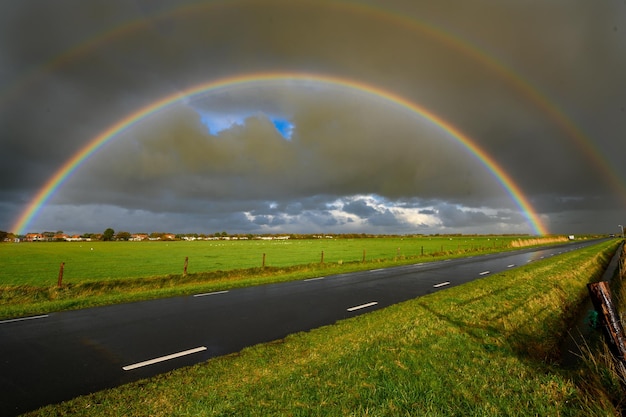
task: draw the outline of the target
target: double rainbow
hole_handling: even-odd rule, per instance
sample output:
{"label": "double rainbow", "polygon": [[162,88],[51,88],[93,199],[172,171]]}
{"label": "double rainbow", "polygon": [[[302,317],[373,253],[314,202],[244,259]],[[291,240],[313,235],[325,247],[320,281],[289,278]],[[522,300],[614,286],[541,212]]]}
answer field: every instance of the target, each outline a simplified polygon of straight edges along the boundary
{"label": "double rainbow", "polygon": [[[618,173],[616,167],[611,164],[585,132],[552,100],[529,80],[508,66],[485,48],[444,28],[429,23],[418,17],[408,15],[400,10],[395,10],[388,5],[382,6],[349,0],[304,0],[297,2],[297,6],[328,8],[330,13],[340,13],[374,19],[402,28],[436,42],[448,50],[479,64],[502,80],[518,94],[537,108],[565,133],[574,146],[588,159],[626,205],[626,185]],[[27,88],[31,88],[39,81],[46,79],[45,75],[82,59],[85,55],[102,46],[122,39],[126,36],[132,36],[143,30],[151,30],[153,24],[173,19],[195,18],[210,13],[215,13],[222,8],[231,9],[252,4],[251,0],[214,0],[197,2],[183,3],[137,18],[131,19],[103,32],[97,33],[27,72],[15,82],[8,85],[5,91],[0,91],[0,109],[8,105],[11,100],[24,94]],[[295,3],[279,0],[273,0],[274,5],[282,7]]]}

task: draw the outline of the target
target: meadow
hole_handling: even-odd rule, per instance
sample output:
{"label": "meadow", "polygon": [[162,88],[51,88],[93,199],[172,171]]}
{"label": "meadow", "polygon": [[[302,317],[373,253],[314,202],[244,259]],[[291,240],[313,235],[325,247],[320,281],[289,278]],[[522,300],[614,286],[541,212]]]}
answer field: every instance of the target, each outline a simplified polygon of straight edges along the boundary
{"label": "meadow", "polygon": [[560,343],[586,295],[586,284],[599,279],[619,244],[619,240],[611,240],[498,274],[310,331],[291,335],[282,340],[247,348],[238,353],[212,359],[204,363],[47,407],[28,414],[34,416],[71,415],[109,416],[183,416],[194,415],[281,416],[308,415],[331,416],[387,416],[410,415],[446,416],[619,416],[625,399],[617,381],[614,394],[607,393],[599,381],[606,376],[603,371],[582,366],[571,368],[559,367]]}
{"label": "meadow", "polygon": [[[531,237],[497,236],[465,236],[461,237],[392,237],[349,239],[255,240],[112,242],[38,242],[0,245],[0,319],[6,319],[60,311],[228,289],[279,282],[388,266],[515,249],[527,245],[536,245],[563,242],[565,237],[553,237],[540,240]],[[62,285],[57,286],[61,263],[64,263]],[[183,274],[186,258],[188,262],[187,274]]]}
{"label": "meadow", "polygon": [[529,237],[501,236],[480,236],[436,237],[391,237],[352,239],[338,238],[274,240],[163,241],[69,242],[38,242],[0,245],[0,285],[25,285],[45,287],[56,284],[61,263],[64,263],[63,283],[76,283],[117,279],[163,276],[183,273],[184,259],[188,258],[188,273],[238,270],[261,267],[265,256],[265,266],[278,267],[287,267],[317,263],[334,263],[373,262],[385,260],[405,260],[420,257],[431,258],[435,256],[458,256],[472,252],[511,249],[513,242],[533,239]]}

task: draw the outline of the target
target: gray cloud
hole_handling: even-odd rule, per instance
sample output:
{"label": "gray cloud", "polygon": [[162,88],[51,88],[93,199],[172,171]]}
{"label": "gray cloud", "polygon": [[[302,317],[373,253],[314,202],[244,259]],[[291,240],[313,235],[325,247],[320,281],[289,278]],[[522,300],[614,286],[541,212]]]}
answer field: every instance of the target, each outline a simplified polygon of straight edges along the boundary
{"label": "gray cloud", "polygon": [[[319,73],[351,79],[391,91],[430,110],[465,133],[511,176],[555,232],[602,232],[622,222],[626,200],[624,73],[626,69],[625,5],[618,2],[600,4],[577,1],[517,3],[482,0],[446,2],[407,1],[371,2],[372,7],[339,2],[248,2],[216,3],[93,1],[62,0],[52,5],[27,0],[0,5],[0,214],[0,229],[9,229],[36,192],[77,150],[116,122],[160,98],[201,83],[238,74],[272,71]],[[316,83],[276,83],[220,90],[176,105],[121,133],[82,166],[59,190],[31,226],[35,228],[85,230],[91,220],[113,225],[129,215],[139,228],[169,224],[172,229],[295,230],[352,227],[378,231],[427,228],[434,232],[451,228],[529,231],[528,223],[495,178],[469,151],[428,121],[378,97]],[[202,122],[202,113],[246,114],[239,124],[213,135]],[[291,141],[281,137],[271,121],[278,115],[295,125]],[[387,206],[374,207],[357,196],[381,197]],[[98,221],[90,215],[99,206]],[[343,210],[330,207],[338,200]]]}

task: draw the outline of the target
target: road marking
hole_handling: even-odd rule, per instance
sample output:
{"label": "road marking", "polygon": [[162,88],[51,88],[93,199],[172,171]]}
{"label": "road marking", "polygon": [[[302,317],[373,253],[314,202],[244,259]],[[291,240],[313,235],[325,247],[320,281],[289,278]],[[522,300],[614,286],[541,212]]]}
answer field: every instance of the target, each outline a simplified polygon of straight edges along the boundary
{"label": "road marking", "polygon": [[447,282],[443,282],[438,284],[433,285],[434,288],[437,288],[445,286],[450,284],[450,282],[449,281],[445,281]]}
{"label": "road marking", "polygon": [[219,291],[207,293],[197,294],[194,295],[194,297],[199,297],[215,295],[228,293],[230,291],[226,290],[224,291]]}
{"label": "road marking", "polygon": [[517,266],[515,264],[511,264],[507,266],[507,268],[511,268]]}
{"label": "road marking", "polygon": [[0,324],[2,324],[14,322],[24,321],[36,319],[46,318],[49,316],[47,315],[37,315],[39,316],[35,316],[20,318],[4,320],[0,321]]}
{"label": "road marking", "polygon": [[347,311],[353,311],[369,307],[378,304],[378,302],[371,302],[369,303],[368,303],[352,307],[347,309]]}
{"label": "road marking", "polygon": [[317,278],[313,278],[305,279],[304,281],[306,282],[320,280],[324,279],[326,277],[315,277]]}
{"label": "road marking", "polygon": [[147,361],[141,362],[134,364],[121,367],[123,370],[127,371],[150,365],[161,362],[184,356],[200,352],[208,349],[203,346],[196,348],[156,358]]}
{"label": "road marking", "polygon": [[384,270],[385,269],[382,268],[378,269],[371,270],[368,272],[379,272]]}
{"label": "road marking", "polygon": [[478,274],[482,276],[485,275],[486,275],[490,273],[490,271],[484,271],[480,273]]}

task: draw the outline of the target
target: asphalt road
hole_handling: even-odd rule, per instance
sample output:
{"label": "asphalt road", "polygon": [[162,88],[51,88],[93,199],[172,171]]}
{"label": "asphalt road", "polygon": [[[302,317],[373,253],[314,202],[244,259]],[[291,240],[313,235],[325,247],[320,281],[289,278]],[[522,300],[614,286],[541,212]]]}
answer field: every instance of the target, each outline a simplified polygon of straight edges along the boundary
{"label": "asphalt road", "polygon": [[308,330],[467,282],[594,243],[581,242],[544,249],[527,250],[382,269],[225,291],[50,314],[22,319],[0,321],[0,416],[11,416],[81,395],[126,383],[204,361],[210,358],[238,351],[247,346],[282,338],[291,333]]}

